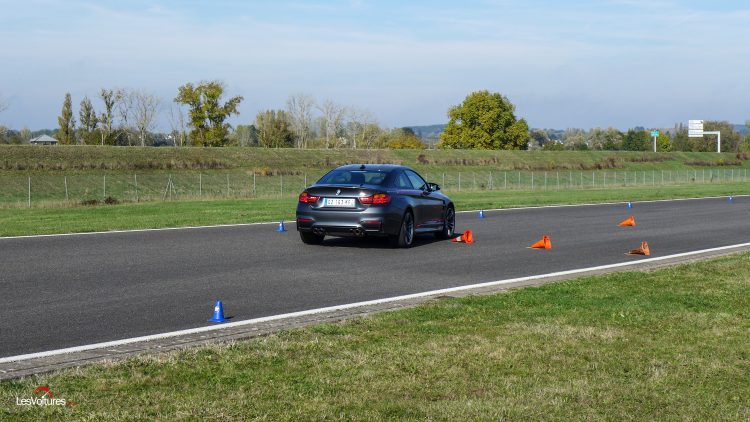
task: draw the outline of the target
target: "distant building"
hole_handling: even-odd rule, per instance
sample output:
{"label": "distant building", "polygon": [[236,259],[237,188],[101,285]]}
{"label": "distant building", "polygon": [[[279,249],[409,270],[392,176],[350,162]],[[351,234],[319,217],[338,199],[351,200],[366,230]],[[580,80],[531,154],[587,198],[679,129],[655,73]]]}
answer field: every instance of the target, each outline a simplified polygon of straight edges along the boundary
{"label": "distant building", "polygon": [[54,145],[58,144],[58,140],[47,135],[44,135],[34,138],[29,141],[31,145]]}

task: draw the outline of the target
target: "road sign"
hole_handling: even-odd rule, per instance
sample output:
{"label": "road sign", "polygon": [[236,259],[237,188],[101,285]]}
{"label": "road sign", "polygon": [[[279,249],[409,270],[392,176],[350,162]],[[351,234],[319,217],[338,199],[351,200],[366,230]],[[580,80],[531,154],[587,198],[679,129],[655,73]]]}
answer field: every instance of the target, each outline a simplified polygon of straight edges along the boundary
{"label": "road sign", "polygon": [[703,130],[704,130],[703,126],[704,120],[689,120],[688,125],[688,137],[703,137]]}
{"label": "road sign", "polygon": [[657,137],[659,136],[659,132],[658,130],[655,130],[651,131],[651,136],[653,137]]}

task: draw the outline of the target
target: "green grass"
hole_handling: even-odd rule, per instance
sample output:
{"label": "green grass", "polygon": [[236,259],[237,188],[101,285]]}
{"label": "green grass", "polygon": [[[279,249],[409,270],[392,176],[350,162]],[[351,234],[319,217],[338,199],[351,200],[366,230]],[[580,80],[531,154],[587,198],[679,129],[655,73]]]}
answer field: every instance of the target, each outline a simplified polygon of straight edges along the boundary
{"label": "green grass", "polygon": [[[242,199],[132,203],[93,206],[32,208],[0,208],[0,236],[82,232],[133,229],[173,227],[286,220],[293,219],[296,206],[296,195],[279,199]],[[505,191],[455,192],[450,194],[459,210],[502,208],[525,206],[662,199],[692,197],[750,194],[750,183],[740,183],[643,187],[625,187],[602,189],[576,189],[565,191]]]}
{"label": "green grass", "polygon": [[636,170],[700,168],[704,165],[740,165],[748,168],[747,154],[696,152],[659,153],[612,151],[500,151],[478,150],[311,150],[227,147],[223,148],[176,148],[72,146],[39,147],[1,145],[0,150],[0,171],[11,172],[48,171],[73,173],[92,171],[123,171],[241,169],[262,174],[296,174],[301,171],[325,171],[338,165],[352,163],[394,163],[412,166],[420,171],[439,171],[462,168],[467,171],[488,170],[576,170],[611,169]]}
{"label": "green grass", "polygon": [[[434,301],[415,308],[377,314],[341,323],[323,324],[236,343],[134,358],[121,363],[102,364],[0,384],[0,419],[25,420],[57,420],[63,418],[94,420],[447,420],[746,420],[750,419],[750,254],[746,253],[652,272],[618,273],[517,290],[501,294]],[[15,405],[15,396],[28,397],[38,385],[47,385],[57,396],[80,403],[72,408],[23,408]]]}

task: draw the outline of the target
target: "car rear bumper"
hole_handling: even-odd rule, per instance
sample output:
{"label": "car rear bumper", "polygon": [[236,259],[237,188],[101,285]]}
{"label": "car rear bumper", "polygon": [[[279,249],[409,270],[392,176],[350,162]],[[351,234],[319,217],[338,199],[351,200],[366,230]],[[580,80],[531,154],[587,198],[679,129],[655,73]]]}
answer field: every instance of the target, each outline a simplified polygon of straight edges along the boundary
{"label": "car rear bumper", "polygon": [[365,211],[345,211],[341,210],[333,211],[328,210],[322,211],[307,209],[297,210],[296,226],[298,231],[337,236],[354,236],[361,237],[366,235],[373,236],[382,236],[393,234],[393,223],[387,214],[378,209],[369,209]]}

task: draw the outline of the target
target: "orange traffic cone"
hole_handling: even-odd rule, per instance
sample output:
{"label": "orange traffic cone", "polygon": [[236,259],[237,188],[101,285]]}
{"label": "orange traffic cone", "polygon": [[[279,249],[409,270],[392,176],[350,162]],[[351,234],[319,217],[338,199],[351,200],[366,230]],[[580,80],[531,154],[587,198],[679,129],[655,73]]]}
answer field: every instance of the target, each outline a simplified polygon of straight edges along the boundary
{"label": "orange traffic cone", "polygon": [[630,217],[624,220],[618,224],[618,226],[623,227],[628,227],[626,226],[634,227],[636,226],[636,222],[635,221],[634,216],[630,216]]}
{"label": "orange traffic cone", "polygon": [[455,237],[452,241],[454,243],[460,243],[473,244],[474,242],[473,238],[473,234],[471,230],[466,230],[459,236]]}
{"label": "orange traffic cone", "polygon": [[643,241],[640,247],[632,250],[626,255],[641,255],[650,256],[650,250],[648,245],[646,241]]}
{"label": "orange traffic cone", "polygon": [[540,249],[552,249],[550,237],[547,235],[543,235],[542,239],[530,246],[529,248]]}

